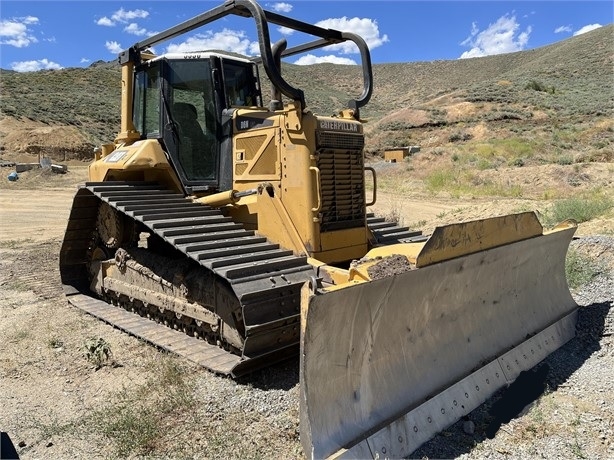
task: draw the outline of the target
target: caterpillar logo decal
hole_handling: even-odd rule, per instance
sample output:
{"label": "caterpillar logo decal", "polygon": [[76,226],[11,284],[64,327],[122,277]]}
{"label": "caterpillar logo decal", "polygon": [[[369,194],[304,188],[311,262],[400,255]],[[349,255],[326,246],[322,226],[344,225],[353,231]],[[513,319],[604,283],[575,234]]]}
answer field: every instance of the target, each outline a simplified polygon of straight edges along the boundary
{"label": "caterpillar logo decal", "polygon": [[319,127],[321,130],[338,131],[357,133],[360,132],[359,128],[360,128],[359,124],[345,121],[333,120],[319,120]]}

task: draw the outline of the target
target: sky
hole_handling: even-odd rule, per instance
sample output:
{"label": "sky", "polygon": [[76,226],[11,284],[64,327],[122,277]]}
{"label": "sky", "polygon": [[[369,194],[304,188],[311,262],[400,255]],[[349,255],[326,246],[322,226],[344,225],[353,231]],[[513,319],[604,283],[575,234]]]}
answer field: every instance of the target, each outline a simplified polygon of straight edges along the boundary
{"label": "sky", "polygon": [[[575,0],[517,1],[493,0],[472,1],[362,0],[287,0],[280,2],[258,0],[262,8],[322,27],[349,31],[361,35],[369,46],[373,63],[399,63],[462,59],[534,49],[564,40],[614,22],[614,1]],[[0,68],[20,72],[90,66],[94,61],[115,61],[119,52],[146,38],[222,4],[222,0],[176,1],[138,1],[134,0],[114,1],[53,1],[3,0],[0,4]],[[154,48],[155,54],[212,49],[222,49],[252,56],[259,55],[253,19],[229,16],[223,19],[171,40],[157,44]],[[289,63],[308,64],[327,62],[342,64],[356,64],[361,62],[356,46],[337,45],[286,59]],[[272,42],[286,36],[289,46],[299,43],[300,34],[290,34],[274,24],[269,24]]]}

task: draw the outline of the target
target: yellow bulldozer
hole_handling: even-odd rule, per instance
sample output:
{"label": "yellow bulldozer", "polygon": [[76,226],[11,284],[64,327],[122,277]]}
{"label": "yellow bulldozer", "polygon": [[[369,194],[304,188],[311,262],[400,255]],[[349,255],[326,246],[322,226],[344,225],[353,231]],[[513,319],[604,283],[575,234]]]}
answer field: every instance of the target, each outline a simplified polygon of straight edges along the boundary
{"label": "yellow bulldozer", "polygon": [[[372,96],[373,78],[369,48],[357,34],[323,28],[268,11],[252,0],[228,0],[223,4],[138,43],[121,53],[121,129],[114,143],[102,145],[89,168],[89,180],[76,192],[60,254],[61,278],[69,303],[127,332],[198,363],[216,373],[238,377],[300,354],[300,437],[307,458],[404,457],[441,430],[461,418],[574,336],[577,310],[566,283],[564,261],[576,224],[567,221],[546,232],[534,213],[522,213],[439,227],[428,236],[370,214],[378,188],[374,169],[365,166],[363,125],[359,113]],[[281,59],[348,40],[360,49],[363,92],[333,116],[317,115],[308,110],[303,90],[290,84],[281,74]],[[215,50],[154,55],[151,47],[230,15],[252,18],[258,34],[259,55],[253,59]],[[269,23],[292,29],[309,40],[289,48],[285,40],[270,43]],[[259,74],[263,69],[271,83],[270,103],[265,108]]]}

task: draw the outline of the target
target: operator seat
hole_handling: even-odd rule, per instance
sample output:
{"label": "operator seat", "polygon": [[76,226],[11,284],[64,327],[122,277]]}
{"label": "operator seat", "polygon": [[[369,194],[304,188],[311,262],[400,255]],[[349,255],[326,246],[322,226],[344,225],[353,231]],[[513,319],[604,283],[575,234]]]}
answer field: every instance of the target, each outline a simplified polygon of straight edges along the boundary
{"label": "operator seat", "polygon": [[186,174],[189,179],[205,179],[211,172],[211,160],[210,156],[211,146],[206,137],[197,118],[198,114],[195,106],[189,103],[178,102],[173,104],[173,112],[174,118],[179,126],[180,139],[179,146],[179,159]]}

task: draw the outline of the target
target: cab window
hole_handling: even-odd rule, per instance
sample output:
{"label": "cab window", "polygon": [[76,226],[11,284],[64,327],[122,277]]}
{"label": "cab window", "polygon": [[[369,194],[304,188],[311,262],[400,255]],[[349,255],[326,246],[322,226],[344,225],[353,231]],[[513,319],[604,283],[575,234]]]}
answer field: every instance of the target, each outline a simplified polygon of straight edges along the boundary
{"label": "cab window", "polygon": [[152,138],[156,138],[160,136],[160,90],[160,77],[159,66],[156,65],[136,73],[133,105],[133,120],[136,130],[141,133],[141,137]]}
{"label": "cab window", "polygon": [[226,61],[223,63],[224,83],[226,98],[226,107],[239,106],[256,106],[261,105],[259,90],[256,85],[257,78],[253,65],[249,63],[233,62]]}

